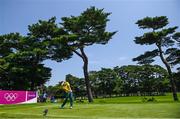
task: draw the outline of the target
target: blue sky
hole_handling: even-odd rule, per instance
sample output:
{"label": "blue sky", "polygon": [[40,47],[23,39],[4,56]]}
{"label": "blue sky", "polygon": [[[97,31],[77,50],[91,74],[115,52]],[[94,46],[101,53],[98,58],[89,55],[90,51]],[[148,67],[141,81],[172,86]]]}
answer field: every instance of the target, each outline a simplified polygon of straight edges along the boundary
{"label": "blue sky", "polygon": [[[46,20],[55,15],[57,19],[57,23],[61,22],[60,18],[66,16],[74,15],[74,16],[78,15],[89,7],[94,6],[98,8],[104,8],[104,12],[110,12],[112,13],[109,18],[111,20],[108,22],[107,31],[118,31],[118,33],[112,38],[108,44],[104,45],[94,45],[86,48],[85,50],[89,58],[89,70],[100,70],[102,67],[107,68],[111,68],[117,66],[132,64],[136,64],[136,62],[132,62],[132,58],[133,58],[141,54],[145,51],[150,50],[154,48],[154,46],[144,46],[136,45],[133,41],[135,36],[142,35],[144,31],[138,28],[135,22],[139,19],[149,16],[153,17],[156,16],[168,16],[170,24],[167,26],[180,26],[180,0],[0,0],[0,34],[6,34],[12,32],[18,32],[24,35],[28,33],[27,26],[31,24],[36,23],[39,19]],[[49,60],[44,62],[46,66],[52,68],[52,76],[50,80],[46,85],[54,85],[60,81],[60,80],[64,80],[67,74],[71,74],[79,77],[83,77],[83,73],[82,66],[83,62],[78,56],[74,55],[71,59],[58,63],[54,61]],[[163,64],[158,60],[154,63],[163,66]],[[180,31],[180,29],[177,30]]]}

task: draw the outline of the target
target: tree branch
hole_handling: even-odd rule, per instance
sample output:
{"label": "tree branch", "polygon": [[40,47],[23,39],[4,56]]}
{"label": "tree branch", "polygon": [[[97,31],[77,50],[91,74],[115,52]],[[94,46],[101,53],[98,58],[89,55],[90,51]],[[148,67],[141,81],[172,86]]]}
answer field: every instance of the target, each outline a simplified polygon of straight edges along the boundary
{"label": "tree branch", "polygon": [[74,50],[73,51],[73,52],[83,59],[84,59],[82,55],[82,53],[81,55],[78,51]]}
{"label": "tree branch", "polygon": [[88,62],[88,59],[85,53],[83,48],[80,48],[80,50],[82,54],[83,60],[86,62]]}

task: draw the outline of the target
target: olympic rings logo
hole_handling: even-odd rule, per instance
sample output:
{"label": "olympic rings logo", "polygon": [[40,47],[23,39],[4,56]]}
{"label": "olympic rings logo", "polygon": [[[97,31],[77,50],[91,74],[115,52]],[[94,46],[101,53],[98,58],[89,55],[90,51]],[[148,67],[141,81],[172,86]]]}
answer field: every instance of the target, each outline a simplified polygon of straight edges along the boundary
{"label": "olympic rings logo", "polygon": [[18,95],[17,93],[6,93],[5,92],[4,97],[6,100],[6,101],[10,102],[8,101],[15,101],[17,99]]}

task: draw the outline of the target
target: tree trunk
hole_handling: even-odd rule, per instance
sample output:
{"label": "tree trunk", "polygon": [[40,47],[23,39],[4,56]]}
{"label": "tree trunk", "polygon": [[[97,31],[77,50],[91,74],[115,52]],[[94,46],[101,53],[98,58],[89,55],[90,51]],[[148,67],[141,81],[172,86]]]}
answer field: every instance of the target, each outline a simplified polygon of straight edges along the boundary
{"label": "tree trunk", "polygon": [[171,89],[173,94],[173,97],[174,101],[178,101],[177,91],[174,79],[173,80],[172,72],[170,66],[170,65],[164,57],[163,54],[162,50],[160,45],[157,45],[158,49],[159,49],[160,57],[162,61],[165,65],[168,72],[171,85]]}
{"label": "tree trunk", "polygon": [[85,53],[84,54],[84,50],[85,49],[81,48],[80,49],[82,55],[83,63],[84,61],[83,67],[84,77],[85,79],[86,89],[88,96],[88,100],[89,102],[93,102],[93,98],[90,84],[89,80],[88,69],[88,59]]}
{"label": "tree trunk", "polygon": [[85,81],[87,93],[88,95],[88,100],[89,102],[93,102],[93,99],[90,85],[88,71],[88,62],[84,62],[83,70],[84,74]]}

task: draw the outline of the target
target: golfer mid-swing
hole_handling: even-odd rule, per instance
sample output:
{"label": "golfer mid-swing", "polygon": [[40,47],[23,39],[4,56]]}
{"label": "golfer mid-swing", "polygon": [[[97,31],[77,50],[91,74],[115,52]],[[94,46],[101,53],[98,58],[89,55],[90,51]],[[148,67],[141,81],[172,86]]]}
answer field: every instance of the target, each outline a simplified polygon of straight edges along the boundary
{"label": "golfer mid-swing", "polygon": [[62,82],[61,87],[64,91],[65,93],[65,101],[64,99],[63,103],[60,108],[63,109],[69,97],[70,101],[70,109],[72,109],[73,105],[73,95],[70,85],[67,81],[63,81],[65,82]]}

